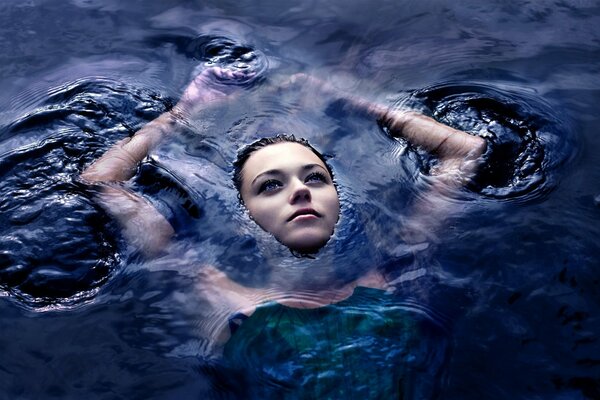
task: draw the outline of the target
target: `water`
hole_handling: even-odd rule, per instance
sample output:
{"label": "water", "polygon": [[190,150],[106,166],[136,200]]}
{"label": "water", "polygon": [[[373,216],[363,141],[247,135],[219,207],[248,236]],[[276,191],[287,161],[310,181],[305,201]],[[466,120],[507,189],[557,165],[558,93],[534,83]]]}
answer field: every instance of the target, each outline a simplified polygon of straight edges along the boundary
{"label": "water", "polygon": [[[205,335],[219,320],[198,294],[197,277],[203,263],[216,264],[242,281],[259,286],[263,271],[257,271],[254,244],[232,234],[238,225],[249,231],[230,182],[229,165],[239,145],[272,131],[300,132],[330,156],[342,188],[342,205],[347,219],[372,217],[373,236],[384,241],[405,216],[408,199],[423,182],[420,173],[432,166],[427,155],[388,138],[376,123],[342,110],[337,103],[304,90],[281,93],[272,89],[288,75],[305,71],[331,80],[337,86],[387,104],[408,104],[453,125],[487,137],[493,144],[487,169],[457,200],[464,212],[452,216],[439,236],[428,266],[439,278],[427,292],[427,307],[450,318],[452,347],[440,393],[442,399],[588,399],[600,398],[598,332],[599,187],[598,127],[600,10],[594,1],[546,2],[373,2],[182,2],[53,1],[6,2],[0,7],[1,37],[0,98],[0,210],[0,301],[1,398],[189,398],[215,395],[204,355],[210,352]],[[119,139],[127,136],[172,105],[200,63],[229,63],[250,47],[258,55],[249,61],[261,74],[232,106],[208,109],[144,163],[132,188],[146,194],[176,225],[180,239],[168,256],[150,262],[129,253],[110,218],[92,201],[93,190],[76,179],[81,170]],[[343,254],[343,265],[364,265],[365,254],[357,250]],[[223,53],[213,45],[230,41]],[[361,243],[352,235],[349,244]]]}

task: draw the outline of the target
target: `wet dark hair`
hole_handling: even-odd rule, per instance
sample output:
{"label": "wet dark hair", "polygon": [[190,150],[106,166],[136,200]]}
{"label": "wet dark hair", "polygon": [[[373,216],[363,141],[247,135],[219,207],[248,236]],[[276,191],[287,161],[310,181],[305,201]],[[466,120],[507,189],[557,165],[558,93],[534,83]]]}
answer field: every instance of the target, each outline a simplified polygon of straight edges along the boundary
{"label": "wet dark hair", "polygon": [[317,150],[304,138],[297,138],[293,135],[280,134],[275,136],[260,139],[242,148],[238,153],[237,158],[233,164],[234,169],[233,174],[233,181],[238,193],[238,197],[243,204],[243,200],[241,194],[243,175],[243,169],[245,164],[251,155],[255,152],[270,145],[281,143],[297,143],[311,150],[324,164],[332,179],[335,178],[331,167],[326,160],[325,156],[323,155]]}

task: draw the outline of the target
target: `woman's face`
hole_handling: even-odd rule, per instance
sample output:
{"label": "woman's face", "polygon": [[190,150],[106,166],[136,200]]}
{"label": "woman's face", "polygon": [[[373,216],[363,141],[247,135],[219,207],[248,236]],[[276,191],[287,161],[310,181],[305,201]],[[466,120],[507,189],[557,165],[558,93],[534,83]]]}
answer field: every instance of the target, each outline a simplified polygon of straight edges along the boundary
{"label": "woman's face", "polygon": [[279,241],[293,250],[304,252],[314,252],[324,245],[332,234],[339,215],[339,200],[332,178],[321,160],[308,148],[300,144],[291,142],[284,142],[267,146],[251,154],[243,167],[242,178],[241,196],[251,216],[258,225],[275,236]]}

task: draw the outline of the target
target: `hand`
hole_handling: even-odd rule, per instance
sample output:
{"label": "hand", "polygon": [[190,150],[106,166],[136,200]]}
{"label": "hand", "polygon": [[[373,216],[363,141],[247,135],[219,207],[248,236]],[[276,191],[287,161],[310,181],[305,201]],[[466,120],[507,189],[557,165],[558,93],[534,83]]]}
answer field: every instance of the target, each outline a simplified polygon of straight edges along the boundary
{"label": "hand", "polygon": [[243,70],[230,69],[219,67],[211,67],[204,70],[194,78],[185,90],[177,106],[182,111],[191,113],[200,107],[208,103],[225,99],[231,93],[234,86],[238,86],[247,83],[256,76],[256,72],[247,72]]}

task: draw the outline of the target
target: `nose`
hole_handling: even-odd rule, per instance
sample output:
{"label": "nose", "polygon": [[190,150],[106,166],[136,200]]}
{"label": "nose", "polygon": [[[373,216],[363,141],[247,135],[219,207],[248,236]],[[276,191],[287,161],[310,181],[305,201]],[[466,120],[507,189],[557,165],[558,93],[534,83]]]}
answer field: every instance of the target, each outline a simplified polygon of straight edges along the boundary
{"label": "nose", "polygon": [[295,204],[299,202],[310,202],[312,198],[310,189],[301,181],[298,180],[293,183],[292,192],[289,200],[290,204]]}

